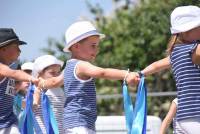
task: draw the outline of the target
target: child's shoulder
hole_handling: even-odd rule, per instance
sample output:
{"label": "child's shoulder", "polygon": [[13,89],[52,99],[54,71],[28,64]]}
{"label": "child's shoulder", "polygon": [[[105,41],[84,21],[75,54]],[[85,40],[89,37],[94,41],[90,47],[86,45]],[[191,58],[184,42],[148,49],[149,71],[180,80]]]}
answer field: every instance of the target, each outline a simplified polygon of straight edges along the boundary
{"label": "child's shoulder", "polygon": [[69,63],[76,63],[81,64],[79,63],[84,64],[92,64],[90,62],[78,59],[70,59],[66,62]]}

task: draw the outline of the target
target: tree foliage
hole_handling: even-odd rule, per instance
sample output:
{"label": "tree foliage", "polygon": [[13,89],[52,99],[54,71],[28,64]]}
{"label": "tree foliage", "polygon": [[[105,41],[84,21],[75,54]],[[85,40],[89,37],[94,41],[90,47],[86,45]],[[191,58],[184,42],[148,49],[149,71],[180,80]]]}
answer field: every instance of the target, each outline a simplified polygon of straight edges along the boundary
{"label": "tree foliage", "polygon": [[[134,71],[136,70],[140,70],[144,68],[153,62],[163,58],[167,55],[165,51],[167,47],[168,40],[170,37],[170,14],[172,10],[176,7],[180,5],[198,5],[200,2],[194,1],[172,0],[174,1],[162,0],[161,1],[155,0],[144,0],[134,4],[127,0],[125,4],[119,8],[116,9],[113,13],[108,16],[103,15],[102,10],[98,11],[91,8],[96,17],[97,24],[100,31],[107,35],[107,38],[101,43],[100,48],[100,53],[96,61],[97,64],[104,67],[112,67],[116,68],[123,69],[129,68]],[[176,90],[173,78],[170,70],[166,70],[168,71],[163,71],[152,76],[147,78],[147,82],[149,91],[157,92],[158,91],[174,91]],[[170,99],[168,98],[153,98],[149,97],[148,105],[149,107],[148,114],[156,114],[162,117],[163,110],[162,105]],[[101,79],[99,86],[105,87],[113,84],[111,82],[107,83]],[[115,1],[119,2],[120,0]]]}

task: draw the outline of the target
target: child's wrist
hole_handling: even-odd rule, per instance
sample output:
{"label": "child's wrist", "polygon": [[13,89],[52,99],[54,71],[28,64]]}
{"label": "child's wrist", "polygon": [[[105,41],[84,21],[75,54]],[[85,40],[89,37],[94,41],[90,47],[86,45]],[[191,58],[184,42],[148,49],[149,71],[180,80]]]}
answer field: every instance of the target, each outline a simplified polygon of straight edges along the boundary
{"label": "child's wrist", "polygon": [[129,69],[128,69],[124,77],[124,81],[127,82],[127,80],[126,80],[129,74]]}
{"label": "child's wrist", "polygon": [[136,72],[139,74],[140,78],[144,76],[145,76],[143,72],[141,71]]}
{"label": "child's wrist", "polygon": [[28,78],[28,82],[31,83],[32,83],[34,78],[31,76]]}
{"label": "child's wrist", "polygon": [[46,92],[47,88],[46,87],[46,80],[42,80],[41,83],[41,88],[40,88],[42,92]]}

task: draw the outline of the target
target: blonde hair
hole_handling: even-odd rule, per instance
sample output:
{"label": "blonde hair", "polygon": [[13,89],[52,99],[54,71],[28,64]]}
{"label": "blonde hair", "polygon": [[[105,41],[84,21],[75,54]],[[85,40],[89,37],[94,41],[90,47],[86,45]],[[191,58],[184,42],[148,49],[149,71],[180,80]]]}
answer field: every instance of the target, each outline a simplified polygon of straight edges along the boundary
{"label": "blonde hair", "polygon": [[184,44],[185,42],[181,35],[182,34],[173,34],[170,39],[167,46],[167,50],[165,51],[167,51],[167,55],[170,55],[173,50],[174,46],[177,44]]}

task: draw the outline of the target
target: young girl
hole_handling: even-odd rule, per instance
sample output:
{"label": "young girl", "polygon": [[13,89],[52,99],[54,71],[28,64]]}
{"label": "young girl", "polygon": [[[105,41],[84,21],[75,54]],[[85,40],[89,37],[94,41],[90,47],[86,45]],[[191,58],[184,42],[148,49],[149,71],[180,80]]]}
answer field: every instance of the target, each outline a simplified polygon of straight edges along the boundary
{"label": "young girl", "polygon": [[[33,75],[36,77],[40,77],[44,79],[46,79],[60,75],[61,69],[63,65],[63,62],[59,60],[55,57],[51,55],[45,55],[38,57],[34,62],[33,71]],[[63,124],[62,120],[64,108],[65,96],[63,89],[59,88],[55,89],[48,89],[50,90],[45,89],[43,89],[48,91],[45,93],[48,97],[50,101],[51,105],[53,109],[53,113],[54,113],[57,124],[59,128],[59,133],[62,134],[63,134]],[[40,105],[34,112],[35,112],[36,119],[38,122],[44,134],[46,133],[44,125],[44,123],[42,115],[42,110]]]}
{"label": "young girl", "polygon": [[19,58],[20,52],[19,45],[23,44],[27,44],[24,42],[19,40],[19,39],[13,30],[14,29],[6,28],[0,28],[0,133],[7,134],[8,134],[12,133],[19,134],[19,131],[16,124],[17,124],[17,118],[13,111],[13,101],[15,93],[16,93],[15,88],[15,79],[21,81],[27,81],[31,82],[31,81],[37,85],[38,81],[38,79],[36,79],[30,75],[24,72],[19,70],[15,70],[17,66],[16,66],[14,62]]}
{"label": "young girl", "polygon": [[200,86],[200,70],[199,66],[200,62],[200,46],[197,41],[200,40],[200,8],[196,6],[182,6],[174,9],[174,10],[171,14],[171,31],[172,35],[171,40],[168,45],[168,50],[169,56],[159,61],[152,64],[140,72],[144,73],[144,75],[148,75],[163,69],[172,68],[173,74],[176,81],[177,92],[178,102],[179,105],[177,111],[177,120],[183,132],[189,134],[198,134],[200,129],[200,94],[199,90]]}
{"label": "young girl", "polygon": [[58,87],[64,84],[64,89],[67,96],[64,107],[64,117],[63,115],[65,134],[71,133],[82,134],[95,134],[95,122],[97,117],[96,100],[96,92],[94,78],[102,78],[116,80],[123,80],[126,75],[128,75],[126,81],[129,83],[133,83],[138,82],[139,78],[138,74],[133,72],[129,73],[125,70],[120,70],[108,68],[105,69],[100,67],[95,66],[90,63],[92,61],[96,58],[98,51],[98,47],[100,40],[104,35],[99,33],[93,25],[88,21],[80,21],[71,25],[67,30],[65,36],[66,42],[66,46],[64,49],[65,52],[71,52],[72,56],[70,60],[67,63],[64,72],[60,76],[40,82],[39,85],[42,88]]}

